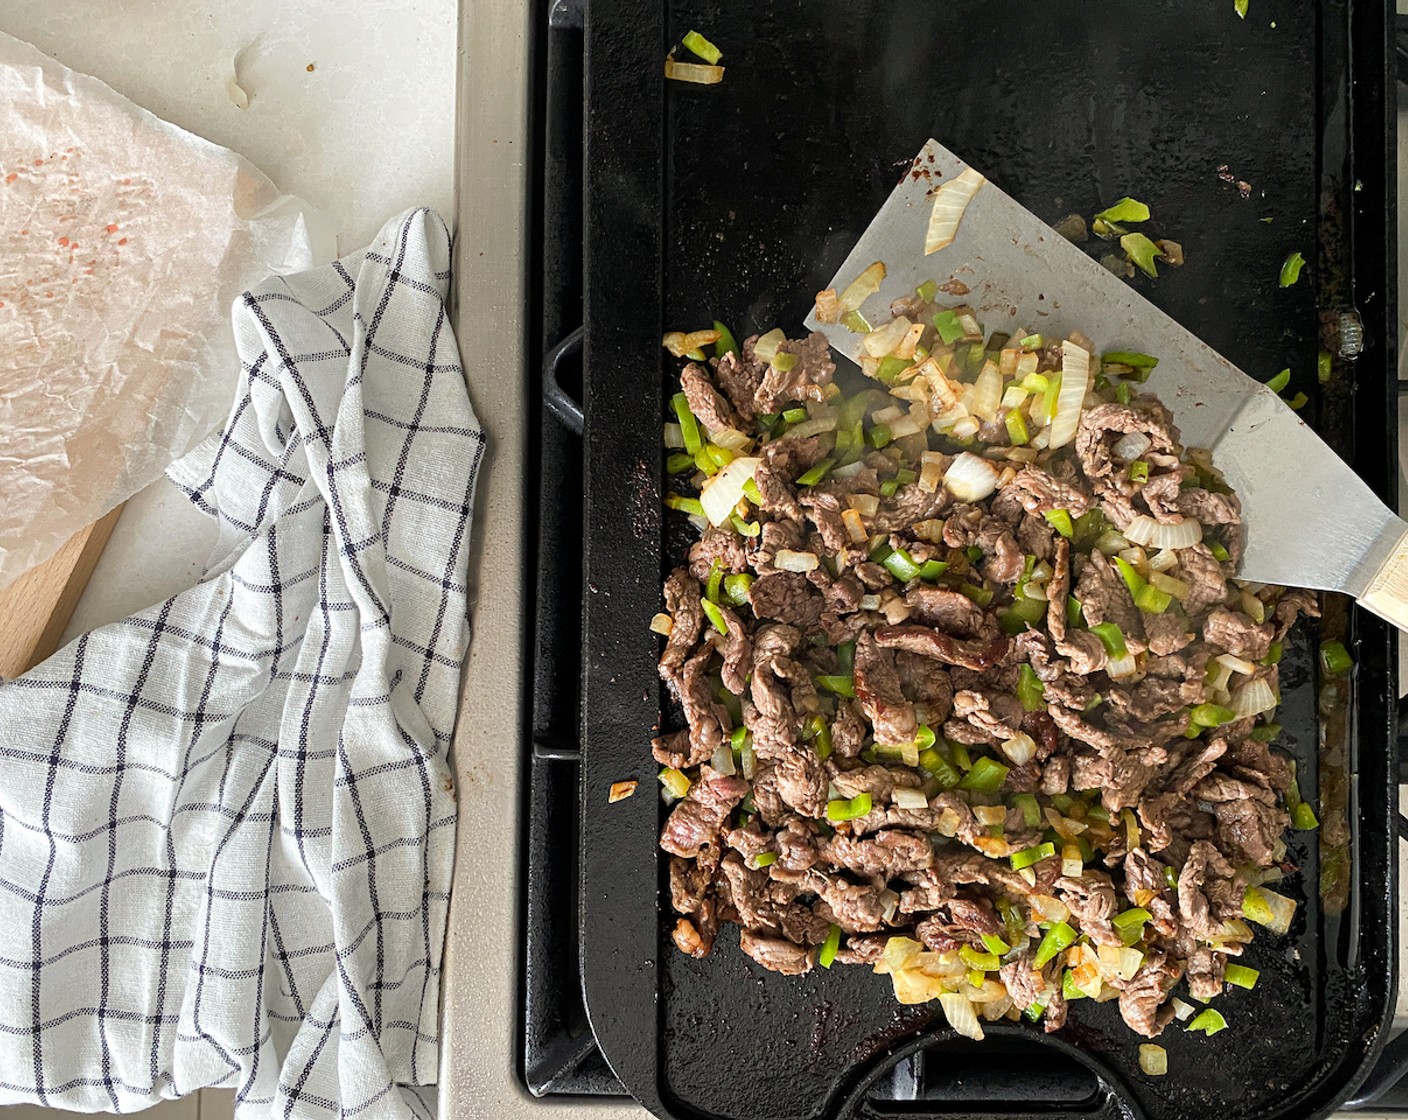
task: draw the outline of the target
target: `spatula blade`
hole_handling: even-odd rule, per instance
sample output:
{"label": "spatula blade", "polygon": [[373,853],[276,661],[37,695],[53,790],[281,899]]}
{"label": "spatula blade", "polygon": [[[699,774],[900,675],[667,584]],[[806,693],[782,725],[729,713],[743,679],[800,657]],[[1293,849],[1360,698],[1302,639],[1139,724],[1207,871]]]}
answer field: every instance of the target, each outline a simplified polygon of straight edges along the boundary
{"label": "spatula blade", "polygon": [[[1186,446],[1208,448],[1242,502],[1247,544],[1238,574],[1249,580],[1342,591],[1359,597],[1408,529],[1351,470],[1275,393],[1236,367],[994,185],[986,181],[968,205],[952,244],[927,256],[923,253],[934,189],[968,167],[956,154],[930,139],[834,277],[832,285],[839,293],[871,262],[883,261],[887,272],[878,292],[862,306],[870,319],[887,318],[889,304],[929,280],[958,280],[971,290],[946,302],[971,305],[988,329],[1022,330],[1059,338],[1077,329],[1095,341],[1096,351],[1131,350],[1153,354],[1160,360],[1147,385],[1172,410]],[[824,333],[834,349],[856,361],[862,336],[834,323],[818,323],[813,309],[806,326]]]}

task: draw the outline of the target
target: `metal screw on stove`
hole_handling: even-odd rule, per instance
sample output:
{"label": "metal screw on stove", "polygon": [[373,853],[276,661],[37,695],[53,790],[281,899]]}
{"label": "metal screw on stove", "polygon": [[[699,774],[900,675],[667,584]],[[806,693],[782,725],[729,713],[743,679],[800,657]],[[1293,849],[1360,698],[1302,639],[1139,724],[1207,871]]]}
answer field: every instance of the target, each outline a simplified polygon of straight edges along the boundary
{"label": "metal screw on stove", "polygon": [[1338,349],[1339,356],[1346,359],[1356,358],[1362,353],[1364,342],[1364,329],[1362,321],[1355,311],[1344,311],[1339,314],[1337,319]]}

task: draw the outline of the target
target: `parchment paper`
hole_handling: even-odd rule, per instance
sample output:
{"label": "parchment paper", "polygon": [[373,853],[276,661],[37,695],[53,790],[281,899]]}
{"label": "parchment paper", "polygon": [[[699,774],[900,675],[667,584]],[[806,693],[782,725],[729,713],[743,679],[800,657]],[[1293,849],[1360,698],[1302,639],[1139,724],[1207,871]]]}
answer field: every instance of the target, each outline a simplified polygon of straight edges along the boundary
{"label": "parchment paper", "polygon": [[93,78],[66,69],[26,43],[0,33],[0,588],[53,553],[69,536],[141,489],[225,418],[239,371],[230,324],[231,301],[270,272],[294,272],[329,261],[336,254],[331,225],[301,200],[283,194],[246,160],[154,117]]}

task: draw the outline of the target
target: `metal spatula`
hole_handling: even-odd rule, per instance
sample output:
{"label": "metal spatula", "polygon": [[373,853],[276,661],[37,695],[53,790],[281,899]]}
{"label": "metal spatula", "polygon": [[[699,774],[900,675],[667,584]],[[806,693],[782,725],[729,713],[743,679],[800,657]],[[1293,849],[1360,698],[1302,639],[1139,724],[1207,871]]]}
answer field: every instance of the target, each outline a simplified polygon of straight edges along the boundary
{"label": "metal spatula", "polygon": [[[927,280],[961,279],[972,291],[961,300],[989,319],[1058,338],[1078,329],[1096,342],[1096,351],[1132,350],[1159,357],[1147,385],[1173,413],[1185,446],[1207,448],[1242,502],[1247,543],[1239,572],[1247,580],[1344,592],[1398,627],[1408,631],[1408,525],[1392,513],[1353,472],[1274,392],[1241,371],[990,182],[984,181],[965,209],[952,243],[926,256],[924,251],[934,189],[969,166],[935,140],[929,140],[832,280],[839,293],[872,262],[883,261],[887,271],[878,292],[866,301],[865,311],[883,309]],[[857,361],[862,336],[834,323],[820,323],[813,309],[806,325],[825,334],[834,349]]]}

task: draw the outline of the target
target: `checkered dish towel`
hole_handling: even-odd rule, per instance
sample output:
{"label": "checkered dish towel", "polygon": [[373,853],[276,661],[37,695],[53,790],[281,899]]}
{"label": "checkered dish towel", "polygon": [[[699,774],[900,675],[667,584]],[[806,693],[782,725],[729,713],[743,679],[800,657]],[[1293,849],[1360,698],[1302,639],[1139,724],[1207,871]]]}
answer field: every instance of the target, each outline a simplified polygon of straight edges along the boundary
{"label": "checkered dish towel", "polygon": [[131,1111],[208,1086],[236,1087],[241,1117],[427,1116],[437,1069],[439,971],[452,865],[455,808],[447,759],[468,632],[465,588],[468,518],[484,441],[471,409],[445,309],[451,242],[439,217],[417,210],[387,225],[369,250],[323,269],[266,282],[235,305],[235,328],[244,377],[226,429],[171,468],[171,477],[221,523],[221,548],[206,580],[154,608],[81,637],[24,677],[0,686],[0,1103],[32,1101],[79,1110]]}

